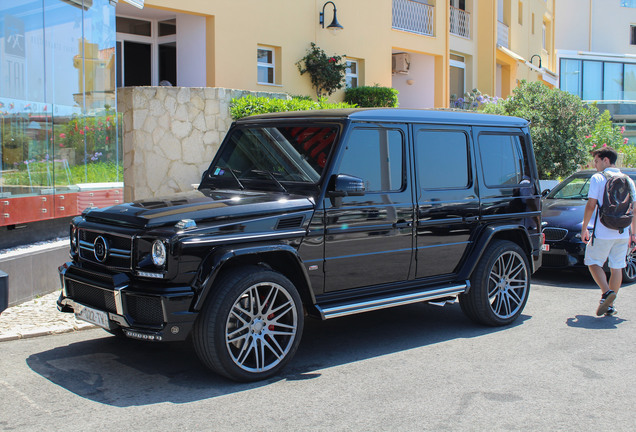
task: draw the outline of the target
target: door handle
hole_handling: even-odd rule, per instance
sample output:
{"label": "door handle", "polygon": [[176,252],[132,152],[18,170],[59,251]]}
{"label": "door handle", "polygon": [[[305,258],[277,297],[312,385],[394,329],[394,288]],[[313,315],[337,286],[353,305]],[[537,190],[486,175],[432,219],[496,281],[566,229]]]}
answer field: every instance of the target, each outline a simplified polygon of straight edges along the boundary
{"label": "door handle", "polygon": [[397,222],[392,224],[393,228],[405,228],[410,227],[412,226],[412,222],[403,221],[399,221]]}
{"label": "door handle", "polygon": [[463,217],[463,221],[466,222],[475,222],[479,220],[479,216],[466,216],[468,217]]}

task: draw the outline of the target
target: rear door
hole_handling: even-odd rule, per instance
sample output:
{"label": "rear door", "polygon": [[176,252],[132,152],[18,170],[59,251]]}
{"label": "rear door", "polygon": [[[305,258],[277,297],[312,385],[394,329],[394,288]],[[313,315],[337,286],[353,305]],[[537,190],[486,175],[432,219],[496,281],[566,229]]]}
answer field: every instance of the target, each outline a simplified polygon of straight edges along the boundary
{"label": "rear door", "polygon": [[484,223],[497,223],[518,224],[525,227],[531,235],[538,235],[540,226],[540,195],[533,173],[531,165],[531,151],[527,136],[520,129],[512,128],[479,127],[474,129],[480,165],[480,178],[481,212]]}
{"label": "rear door", "polygon": [[416,245],[416,278],[428,278],[432,277],[451,278],[458,272],[461,260],[470,244],[472,232],[477,228],[479,221],[479,203],[478,186],[474,180],[475,164],[471,141],[471,127],[459,126],[414,125],[414,138],[417,210]]}

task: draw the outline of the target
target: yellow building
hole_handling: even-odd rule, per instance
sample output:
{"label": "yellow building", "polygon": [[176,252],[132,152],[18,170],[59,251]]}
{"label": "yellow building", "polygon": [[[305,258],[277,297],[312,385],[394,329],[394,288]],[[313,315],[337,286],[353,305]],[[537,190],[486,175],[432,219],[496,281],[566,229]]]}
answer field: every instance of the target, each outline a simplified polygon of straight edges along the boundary
{"label": "yellow building", "polygon": [[[492,96],[507,97],[520,79],[541,80],[552,86],[556,85],[554,46],[554,0],[336,0],[332,2],[320,0],[180,0],[147,0],[142,10],[119,1],[116,8],[117,22],[118,86],[159,85],[163,80],[173,85],[235,88],[256,91],[280,91],[295,95],[313,95],[309,77],[300,75],[296,65],[313,42],[328,54],[345,55],[351,65],[346,81],[351,85],[372,85],[389,86],[399,89],[400,107],[447,107],[452,94],[460,95],[475,87]],[[335,15],[343,28],[335,33],[327,29]],[[330,99],[341,100],[344,91],[338,91]],[[319,20],[324,11],[323,25]]]}

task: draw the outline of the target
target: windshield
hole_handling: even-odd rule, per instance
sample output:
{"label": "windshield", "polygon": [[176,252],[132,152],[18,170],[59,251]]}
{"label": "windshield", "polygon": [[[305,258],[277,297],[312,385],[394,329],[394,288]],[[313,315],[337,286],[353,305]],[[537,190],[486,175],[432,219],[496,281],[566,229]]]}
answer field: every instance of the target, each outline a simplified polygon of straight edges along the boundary
{"label": "windshield", "polygon": [[205,181],[226,186],[230,183],[242,189],[254,179],[260,182],[279,183],[288,182],[317,183],[321,177],[326,162],[337,136],[338,127],[332,126],[275,126],[270,127],[256,126],[239,127],[233,130],[216,161],[209,169]]}
{"label": "windshield", "polygon": [[563,182],[559,184],[548,194],[547,198],[560,199],[586,199],[589,189],[589,182],[591,175],[587,177],[572,177],[563,181]]}

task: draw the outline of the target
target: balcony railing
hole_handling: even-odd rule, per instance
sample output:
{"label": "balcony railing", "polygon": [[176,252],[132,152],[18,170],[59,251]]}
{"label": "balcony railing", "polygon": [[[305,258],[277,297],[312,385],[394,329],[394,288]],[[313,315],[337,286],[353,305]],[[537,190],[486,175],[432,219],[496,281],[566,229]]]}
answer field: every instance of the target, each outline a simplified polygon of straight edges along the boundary
{"label": "balcony railing", "polygon": [[498,21],[497,24],[498,25],[497,30],[497,44],[506,48],[509,48],[509,28],[507,25],[500,21]]}
{"label": "balcony railing", "polygon": [[392,27],[395,29],[424,35],[433,36],[434,7],[419,1],[409,0],[393,0],[392,7]]}
{"label": "balcony railing", "polygon": [[470,39],[470,13],[464,10],[450,6],[450,33],[459,36]]}

